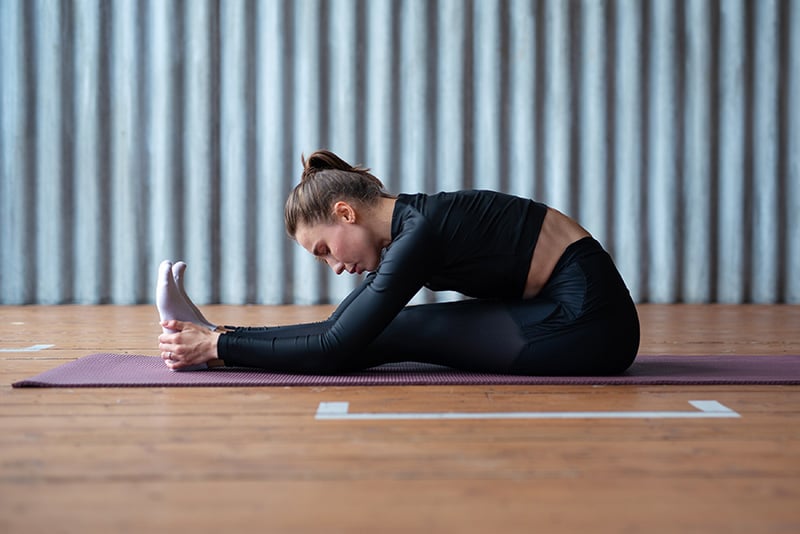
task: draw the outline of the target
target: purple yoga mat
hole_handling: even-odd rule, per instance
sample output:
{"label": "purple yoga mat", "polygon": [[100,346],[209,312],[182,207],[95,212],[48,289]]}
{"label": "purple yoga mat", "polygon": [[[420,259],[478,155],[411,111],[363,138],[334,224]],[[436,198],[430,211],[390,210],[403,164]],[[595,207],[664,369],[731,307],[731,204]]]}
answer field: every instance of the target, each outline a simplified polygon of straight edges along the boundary
{"label": "purple yoga mat", "polygon": [[800,355],[764,356],[639,356],[628,372],[618,376],[559,377],[519,376],[464,372],[443,367],[413,363],[389,364],[352,374],[331,376],[285,374],[238,368],[225,368],[188,372],[170,372],[159,357],[139,355],[102,353],[86,356],[42,373],[29,379],[14,383],[13,387],[56,387],[235,386],[295,386],[404,385],[628,385],[783,384],[800,384]]}

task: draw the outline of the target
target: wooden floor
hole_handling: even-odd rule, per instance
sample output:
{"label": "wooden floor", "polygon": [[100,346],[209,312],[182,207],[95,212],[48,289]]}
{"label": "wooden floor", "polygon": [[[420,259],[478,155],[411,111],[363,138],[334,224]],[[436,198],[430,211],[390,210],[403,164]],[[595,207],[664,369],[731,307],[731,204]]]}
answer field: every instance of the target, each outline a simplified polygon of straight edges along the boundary
{"label": "wooden floor", "polygon": [[[0,532],[383,532],[660,532],[745,533],[800,532],[800,386],[451,387],[12,389],[10,384],[86,354],[101,351],[156,354],[157,319],[152,307],[0,307]],[[642,354],[800,354],[800,306],[640,306],[643,327]],[[716,400],[741,414],[740,419],[597,419],[424,421],[318,421],[313,417],[320,401],[349,401],[351,412],[690,411],[689,400]],[[208,307],[208,318],[228,324],[269,324],[322,319],[331,308]],[[39,344],[53,344],[47,350],[23,352],[17,350]]]}

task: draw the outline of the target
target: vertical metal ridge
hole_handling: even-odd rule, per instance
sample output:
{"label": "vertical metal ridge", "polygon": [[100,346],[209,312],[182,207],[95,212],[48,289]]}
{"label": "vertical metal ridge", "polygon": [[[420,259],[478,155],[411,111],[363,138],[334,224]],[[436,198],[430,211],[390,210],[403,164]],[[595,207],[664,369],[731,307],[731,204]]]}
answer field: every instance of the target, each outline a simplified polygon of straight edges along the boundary
{"label": "vertical metal ridge", "polygon": [[66,278],[71,276],[73,291],[72,297],[65,300],[83,304],[97,304],[103,302],[107,292],[102,264],[98,259],[104,257],[103,236],[105,232],[102,187],[105,178],[101,172],[102,166],[101,136],[106,135],[103,128],[101,107],[97,104],[101,98],[101,44],[103,22],[98,2],[87,1],[75,4],[73,12],[74,39],[73,48],[74,57],[73,66],[73,100],[75,123],[72,174],[74,184],[73,195],[74,217],[71,249],[72,253],[62,275]]}
{"label": "vertical metal ridge", "polygon": [[685,4],[684,14],[687,40],[685,47],[686,69],[682,90],[685,96],[683,108],[684,124],[682,155],[683,194],[679,201],[684,205],[682,227],[686,230],[682,257],[679,265],[682,281],[681,300],[688,302],[707,302],[711,299],[710,290],[710,270],[713,263],[711,255],[712,208],[711,187],[711,158],[712,152],[711,127],[711,85],[713,74],[710,54],[712,45],[709,39],[712,35],[710,20],[709,3],[704,0],[694,0]]}
{"label": "vertical metal ridge", "polygon": [[474,3],[474,39],[473,43],[475,66],[474,75],[475,87],[473,107],[475,118],[474,143],[476,148],[473,152],[475,175],[473,184],[476,189],[502,190],[501,182],[505,177],[501,176],[501,116],[502,112],[501,93],[501,41],[499,16],[500,12],[497,5],[479,1]]}
{"label": "vertical metal ridge", "polygon": [[366,48],[364,69],[368,73],[365,84],[366,102],[363,128],[365,129],[365,150],[364,161],[391,191],[394,182],[393,169],[397,159],[393,108],[396,90],[396,85],[392,81],[395,63],[393,3],[386,0],[366,2],[366,25],[365,40],[360,43]]}
{"label": "vertical metal ridge", "polygon": [[779,34],[777,1],[764,0],[756,3],[755,24],[754,99],[753,106],[754,119],[753,132],[754,136],[753,159],[753,194],[752,271],[752,299],[758,302],[771,303],[778,301],[778,217],[780,213],[778,191],[778,154],[779,140],[778,123],[779,55],[778,44]]}
{"label": "vertical metal ridge", "polygon": [[123,304],[133,304],[139,302],[136,266],[142,253],[141,244],[146,237],[139,234],[139,226],[147,214],[141,211],[140,198],[142,170],[142,155],[139,120],[141,116],[137,94],[139,89],[140,77],[136,37],[140,5],[132,0],[122,0],[111,5],[111,29],[110,96],[112,103],[110,129],[111,167],[109,199],[111,203],[110,218],[110,256],[100,261],[109,261],[111,265],[110,289],[112,302]]}
{"label": "vertical metal ridge", "polygon": [[286,3],[276,2],[259,2],[257,6],[256,77],[256,87],[257,137],[261,140],[256,147],[256,168],[253,174],[256,190],[256,215],[255,224],[256,256],[256,295],[254,301],[258,303],[284,303],[283,281],[289,277],[291,269],[281,257],[285,236],[283,230],[283,206],[288,187],[289,174],[284,172],[286,156],[289,152],[290,141],[287,137],[289,120],[285,100],[289,98],[284,89],[289,66],[288,51],[285,45],[286,34],[282,29],[288,7]]}
{"label": "vertical metal ridge", "polygon": [[24,304],[36,301],[35,277],[30,274],[34,268],[35,256],[35,242],[31,242],[32,229],[36,226],[33,218],[35,202],[32,187],[35,170],[32,159],[33,115],[36,102],[29,91],[34,82],[31,30],[30,4],[24,0],[12,0],[0,3],[0,27],[3,36],[0,42],[0,59],[3,71],[2,79],[2,145],[0,149],[2,177],[0,204],[0,257],[2,264],[0,271],[0,286],[3,303]]}
{"label": "vertical metal ridge", "polygon": [[248,238],[249,234],[248,221],[250,214],[249,190],[248,141],[249,133],[248,122],[248,34],[246,5],[244,0],[232,0],[221,3],[220,23],[221,41],[220,145],[221,165],[220,226],[226,250],[221,256],[220,277],[221,299],[225,302],[241,304],[247,301]]}
{"label": "vertical metal ridge", "polygon": [[672,302],[677,296],[676,286],[678,282],[676,266],[680,243],[675,227],[679,220],[676,216],[679,212],[677,194],[679,178],[676,153],[678,107],[674,73],[676,68],[677,22],[673,3],[665,1],[652,4],[650,45],[651,49],[649,79],[649,126],[648,147],[649,161],[648,170],[649,190],[647,210],[649,217],[649,227],[648,252],[650,256],[648,297],[655,302]]}
{"label": "vertical metal ridge", "polygon": [[426,66],[429,59],[428,25],[431,21],[425,19],[425,0],[403,0],[401,9],[400,32],[401,46],[400,51],[400,78],[397,82],[401,88],[399,134],[399,146],[402,156],[400,163],[399,190],[410,192],[415,191],[424,191],[426,187],[426,158],[433,157],[429,150],[426,114],[427,110],[426,103],[427,87],[429,83]]}
{"label": "vertical metal ridge", "polygon": [[786,280],[785,301],[792,303],[800,303],[800,231],[800,171],[800,98],[796,97],[800,94],[800,1],[789,2],[790,12],[788,20],[789,46],[787,71],[788,75],[787,94],[787,137],[785,170],[782,174],[786,177],[785,211],[787,216],[785,225],[786,247],[786,260],[781,277]]}
{"label": "vertical metal ridge", "polygon": [[62,133],[65,108],[69,107],[62,82],[64,74],[67,42],[62,6],[57,0],[38,0],[35,5],[37,47],[35,56],[36,86],[33,94],[36,101],[35,128],[35,174],[33,178],[36,192],[35,202],[36,224],[38,234],[36,242],[34,268],[37,300],[45,304],[55,304],[64,301],[66,288],[61,279],[68,255],[64,247],[67,243],[63,221],[71,203],[67,181],[71,177],[63,156],[64,137]]}
{"label": "vertical metal ridge", "polygon": [[724,303],[742,302],[745,298],[744,289],[745,268],[744,261],[744,232],[746,219],[743,215],[744,197],[745,140],[744,136],[745,96],[745,34],[744,30],[745,16],[743,2],[739,0],[720,3],[720,24],[721,28],[720,45],[719,80],[720,147],[719,156],[720,196],[718,252],[720,258],[717,287],[717,300]]}
{"label": "vertical metal ridge", "polygon": [[536,184],[540,179],[536,174],[536,160],[540,153],[540,142],[536,136],[536,101],[542,97],[538,90],[536,75],[537,45],[537,18],[541,16],[534,3],[523,0],[514,0],[511,5],[509,14],[510,20],[509,73],[510,95],[509,104],[503,111],[509,115],[508,173],[509,192],[522,196],[534,198],[536,193]]}

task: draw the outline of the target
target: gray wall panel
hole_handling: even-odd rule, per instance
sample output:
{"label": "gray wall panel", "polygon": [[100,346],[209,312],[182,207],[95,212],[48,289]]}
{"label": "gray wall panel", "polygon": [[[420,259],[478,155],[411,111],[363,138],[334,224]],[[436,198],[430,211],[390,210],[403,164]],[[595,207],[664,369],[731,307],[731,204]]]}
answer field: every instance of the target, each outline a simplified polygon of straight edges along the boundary
{"label": "gray wall panel", "polygon": [[[324,146],[355,162],[368,164],[393,191],[435,191],[469,187],[493,188],[535,197],[579,219],[612,253],[638,302],[800,302],[800,2],[796,0],[471,0],[190,0],[1,0],[0,5],[0,303],[152,303],[155,271],[162,258],[183,259],[189,264],[187,288],[199,303],[315,303],[340,301],[355,284],[351,278],[333,276],[283,234],[283,201],[300,174],[300,155]],[[421,293],[414,302],[455,298]]]}

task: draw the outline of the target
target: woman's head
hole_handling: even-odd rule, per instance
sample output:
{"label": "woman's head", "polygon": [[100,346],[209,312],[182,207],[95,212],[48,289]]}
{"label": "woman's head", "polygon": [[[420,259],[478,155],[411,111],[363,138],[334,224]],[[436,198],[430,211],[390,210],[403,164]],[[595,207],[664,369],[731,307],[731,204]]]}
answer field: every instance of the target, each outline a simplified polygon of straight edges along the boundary
{"label": "woman's head", "polygon": [[291,192],[285,204],[285,225],[287,233],[294,239],[300,225],[312,226],[322,223],[332,223],[336,217],[335,208],[336,203],[342,201],[361,209],[368,210],[379,202],[379,198],[394,198],[384,188],[383,184],[365,168],[350,165],[335,154],[326,150],[318,150],[306,159],[301,157],[304,167],[300,183]]}

